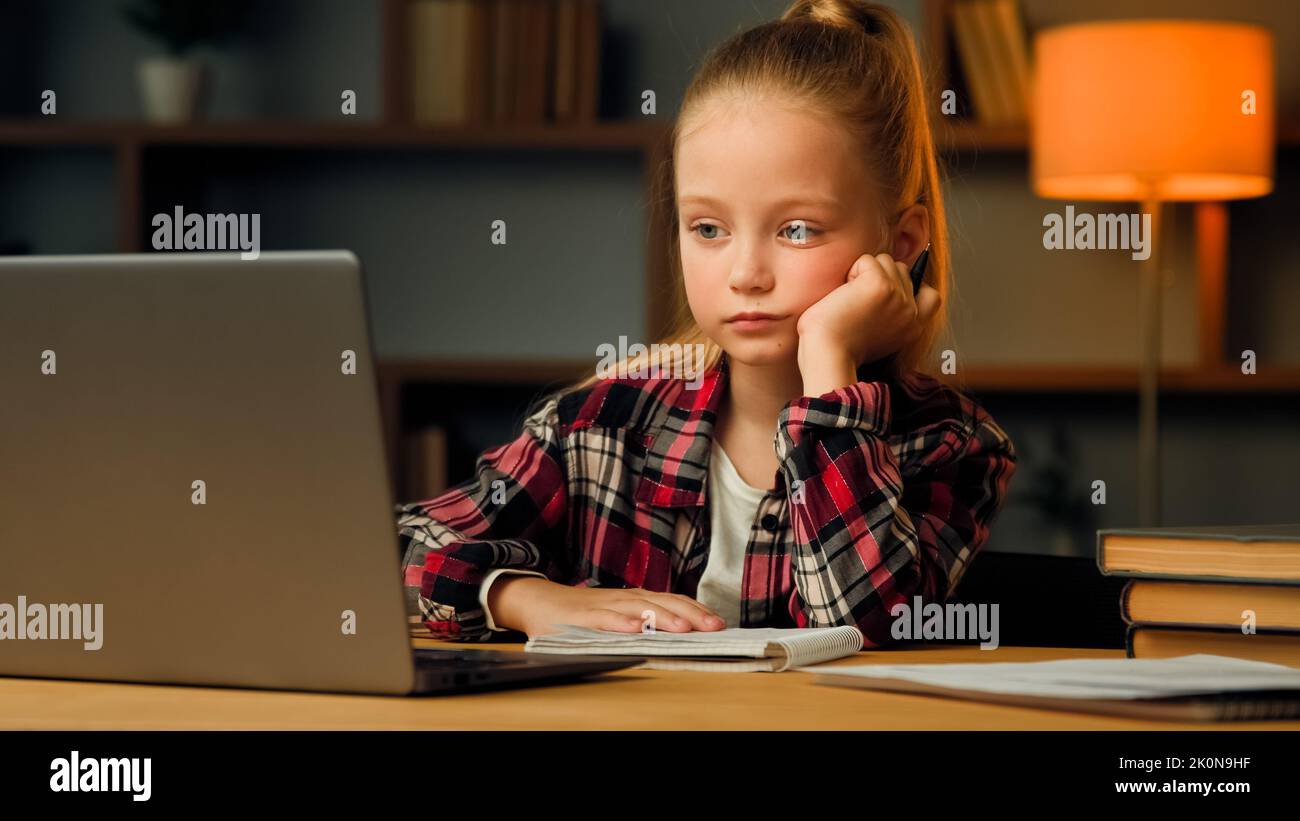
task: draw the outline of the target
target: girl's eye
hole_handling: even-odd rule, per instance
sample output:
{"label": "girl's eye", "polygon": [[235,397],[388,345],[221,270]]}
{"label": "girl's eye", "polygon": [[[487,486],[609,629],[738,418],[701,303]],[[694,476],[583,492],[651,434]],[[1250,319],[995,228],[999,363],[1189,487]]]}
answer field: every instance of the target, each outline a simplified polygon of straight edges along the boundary
{"label": "girl's eye", "polygon": [[796,221],[781,229],[781,234],[794,243],[799,244],[806,242],[822,232],[817,229],[812,228],[800,221]]}
{"label": "girl's eye", "polygon": [[[796,222],[782,228],[779,233],[786,238],[797,244],[805,242],[822,233],[820,230],[812,228],[800,222]],[[710,240],[719,238],[720,234],[724,229],[717,225],[706,223],[697,223],[689,228],[703,239]]]}
{"label": "girl's eye", "polygon": [[[717,232],[722,230],[720,226],[704,223],[698,223],[689,230],[696,232],[704,239],[714,239],[718,238]],[[706,229],[715,232],[711,234],[705,233]]]}

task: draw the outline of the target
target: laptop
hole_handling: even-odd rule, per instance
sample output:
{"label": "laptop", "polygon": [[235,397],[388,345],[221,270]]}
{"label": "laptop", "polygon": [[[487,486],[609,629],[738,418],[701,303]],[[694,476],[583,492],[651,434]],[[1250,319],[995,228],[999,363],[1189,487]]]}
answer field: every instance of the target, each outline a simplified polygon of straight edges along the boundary
{"label": "laptop", "polygon": [[378,694],[449,693],[573,680],[641,663],[637,658],[539,655],[499,650],[412,650],[393,502],[386,462],[361,265],[350,251],[262,253],[256,260],[241,260],[238,253],[181,253],[102,256],[0,257],[0,675]]}

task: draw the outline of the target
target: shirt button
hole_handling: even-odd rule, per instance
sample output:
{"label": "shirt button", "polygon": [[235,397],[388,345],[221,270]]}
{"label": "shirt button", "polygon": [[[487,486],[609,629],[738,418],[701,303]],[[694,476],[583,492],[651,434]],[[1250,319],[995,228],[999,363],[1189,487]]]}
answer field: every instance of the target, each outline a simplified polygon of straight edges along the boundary
{"label": "shirt button", "polygon": [[779,527],[779,520],[777,516],[769,513],[764,515],[761,520],[761,525],[763,529],[770,533],[775,533]]}

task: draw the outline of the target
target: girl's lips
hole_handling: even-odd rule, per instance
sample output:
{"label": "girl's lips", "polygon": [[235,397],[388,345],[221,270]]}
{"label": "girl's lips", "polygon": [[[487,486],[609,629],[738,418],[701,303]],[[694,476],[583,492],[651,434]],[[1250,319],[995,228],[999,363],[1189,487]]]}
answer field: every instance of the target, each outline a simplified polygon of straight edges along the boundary
{"label": "girl's lips", "polygon": [[775,316],[753,313],[740,314],[726,322],[728,326],[738,331],[760,331],[772,328],[784,318]]}

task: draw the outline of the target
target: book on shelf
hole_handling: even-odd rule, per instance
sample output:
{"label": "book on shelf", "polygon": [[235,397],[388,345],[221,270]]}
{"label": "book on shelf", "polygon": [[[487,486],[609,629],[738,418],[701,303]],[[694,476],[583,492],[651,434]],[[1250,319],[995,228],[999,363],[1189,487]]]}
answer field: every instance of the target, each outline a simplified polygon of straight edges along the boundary
{"label": "book on shelf", "polygon": [[1028,122],[1032,100],[1032,69],[1028,38],[1016,0],[992,0],[990,7],[999,41],[1008,60],[1007,70],[1012,82],[1012,94],[1017,103],[1017,109],[1021,123]]}
{"label": "book on shelf", "polygon": [[985,60],[985,71],[990,79],[1000,123],[1007,124],[1023,122],[1023,109],[1018,105],[1010,74],[1009,55],[1002,42],[992,3],[988,0],[968,0],[964,5],[973,17],[975,34],[982,41]]}
{"label": "book on shelf", "polygon": [[471,65],[469,42],[469,19],[472,8],[467,0],[413,0],[409,5],[410,56],[413,119],[418,123],[461,123],[470,120],[469,102]]}
{"label": "book on shelf", "polygon": [[411,64],[412,117],[417,124],[456,125],[478,123],[510,124],[595,122],[597,114],[601,54],[602,8],[600,0],[408,0]]}
{"label": "book on shelf", "polygon": [[576,16],[574,53],[576,68],[572,91],[575,101],[574,117],[581,122],[595,122],[598,116],[599,92],[599,79],[601,75],[602,10],[601,4],[595,0],[567,0],[576,4]]}
{"label": "book on shelf", "polygon": [[520,60],[519,83],[516,90],[516,112],[519,119],[531,122],[544,121],[548,116],[550,89],[548,69],[553,45],[553,2],[529,2],[520,9],[522,37],[520,47]]}
{"label": "book on shelf", "polygon": [[484,5],[490,9],[492,34],[491,49],[485,53],[486,71],[490,74],[492,93],[490,105],[492,122],[504,122],[512,117],[515,95],[517,60],[518,16],[510,13],[505,0],[489,0]]}
{"label": "book on shelf", "polygon": [[956,49],[967,88],[973,99],[974,118],[987,125],[1020,125],[1026,123],[1029,107],[1030,69],[1029,53],[1025,32],[1015,0],[959,0],[948,7]]}
{"label": "book on shelf", "polygon": [[404,498],[424,500],[431,499],[443,493],[448,487],[448,445],[447,432],[443,427],[434,425],[406,434],[404,441],[406,458],[405,489]]}
{"label": "book on shelf", "polygon": [[485,64],[486,56],[490,53],[493,41],[492,17],[491,6],[485,2],[475,2],[471,0],[473,7],[460,13],[468,15],[468,22],[463,28],[467,33],[467,52],[463,58],[466,64],[466,92],[468,99],[466,106],[466,121],[472,123],[485,123],[491,119],[492,88],[490,75]]}
{"label": "book on shelf", "polygon": [[995,124],[1001,120],[1001,111],[994,91],[992,78],[985,66],[984,43],[978,31],[970,0],[951,4],[949,11],[954,40],[967,90],[971,97],[974,119],[987,124]]}
{"label": "book on shelf", "polygon": [[559,2],[556,7],[554,71],[552,89],[554,120],[558,122],[569,122],[577,118],[577,97],[576,92],[578,65],[578,46],[579,10],[575,2]]}

